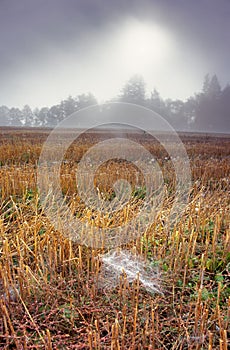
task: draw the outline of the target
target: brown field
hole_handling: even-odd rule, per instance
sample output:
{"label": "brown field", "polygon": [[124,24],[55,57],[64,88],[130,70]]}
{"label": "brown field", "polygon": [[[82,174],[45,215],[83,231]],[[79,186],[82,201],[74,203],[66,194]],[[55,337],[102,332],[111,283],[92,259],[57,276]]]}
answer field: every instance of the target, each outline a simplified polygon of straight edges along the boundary
{"label": "brown field", "polygon": [[[230,315],[230,202],[229,198],[230,188],[229,180],[230,168],[230,137],[225,135],[191,134],[187,133],[179,134],[189,155],[192,178],[192,186],[187,207],[173,228],[166,225],[169,209],[175,197],[175,176],[172,163],[163,147],[147,134],[126,131],[125,136],[145,146],[153,155],[160,165],[164,176],[166,192],[161,209],[144,233],[121,247],[143,258],[151,269],[159,271],[160,288],[161,292],[151,293],[146,290],[137,275],[133,282],[128,281],[124,269],[117,284],[111,283],[102,289],[97,281],[103,266],[100,256],[108,252],[108,248],[93,249],[67,239],[64,235],[53,227],[41,205],[37,185],[37,165],[42,146],[50,131],[43,129],[28,129],[0,128],[0,349],[126,349],[216,349],[227,350]],[[73,214],[93,226],[114,228],[134,219],[145,198],[145,181],[138,168],[129,162],[114,159],[100,166],[95,176],[94,184],[101,196],[110,201],[114,198],[113,184],[121,175],[131,184],[132,196],[128,205],[109,216],[87,207],[77,193],[75,175],[80,159],[91,146],[108,137],[108,130],[98,131],[83,134],[69,149],[62,164],[60,176],[62,191]]]}

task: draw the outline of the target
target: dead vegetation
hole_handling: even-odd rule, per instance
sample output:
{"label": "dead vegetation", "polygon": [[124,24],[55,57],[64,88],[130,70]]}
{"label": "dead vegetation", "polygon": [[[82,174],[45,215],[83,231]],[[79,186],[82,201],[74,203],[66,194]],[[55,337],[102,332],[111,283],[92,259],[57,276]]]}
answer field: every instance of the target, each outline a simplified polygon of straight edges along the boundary
{"label": "dead vegetation", "polygon": [[[192,175],[192,188],[188,205],[179,222],[170,231],[165,224],[169,207],[174,195],[174,177],[173,167],[163,148],[145,135],[132,135],[133,139],[143,143],[159,162],[166,180],[167,194],[161,210],[144,234],[120,248],[142,257],[153,268],[159,271],[162,293],[153,293],[146,291],[139,277],[129,282],[124,269],[117,284],[110,283],[104,288],[99,288],[98,279],[103,263],[99,257],[108,250],[82,246],[67,239],[51,225],[41,205],[36,183],[36,167],[42,145],[48,135],[41,130],[31,134],[25,130],[2,130],[0,144],[0,348],[5,349],[181,349],[216,349],[227,350],[230,311],[230,252],[229,201],[230,139],[182,135],[190,160]],[[128,162],[113,160],[100,168],[95,179],[95,184],[108,201],[114,198],[112,183],[117,180],[117,169],[132,185],[132,199],[128,206],[111,217],[102,216],[86,207],[77,194],[75,172],[79,161],[86,150],[104,136],[95,133],[85,135],[69,149],[62,165],[61,176],[62,189],[68,204],[79,218],[99,227],[116,227],[133,218],[145,197],[144,179],[141,175],[137,178],[138,169]]]}

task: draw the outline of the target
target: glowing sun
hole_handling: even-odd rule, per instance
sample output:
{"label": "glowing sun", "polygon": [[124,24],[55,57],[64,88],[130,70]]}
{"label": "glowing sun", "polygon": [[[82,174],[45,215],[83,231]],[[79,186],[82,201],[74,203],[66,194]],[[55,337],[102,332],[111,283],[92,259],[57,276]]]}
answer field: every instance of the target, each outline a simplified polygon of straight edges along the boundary
{"label": "glowing sun", "polygon": [[163,29],[152,23],[142,22],[135,20],[129,20],[122,29],[119,40],[119,54],[120,54],[124,64],[131,69],[138,71],[140,67],[149,69],[149,66],[159,64],[168,56],[171,50],[171,42],[169,33]]}

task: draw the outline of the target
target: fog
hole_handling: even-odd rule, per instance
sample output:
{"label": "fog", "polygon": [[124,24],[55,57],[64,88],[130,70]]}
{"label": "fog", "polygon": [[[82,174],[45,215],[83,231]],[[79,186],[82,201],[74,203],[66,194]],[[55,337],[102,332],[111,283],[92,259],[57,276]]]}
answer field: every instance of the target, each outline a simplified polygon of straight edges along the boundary
{"label": "fog", "polygon": [[48,106],[58,103],[69,95],[76,96],[77,94],[91,92],[101,102],[117,96],[125,82],[134,74],[142,75],[146,83],[147,94],[157,87],[163,98],[186,99],[201,88],[205,73],[217,74],[223,86],[230,81],[229,71],[230,53],[229,47],[230,41],[230,2],[226,0],[218,0],[187,2],[178,0],[174,1],[135,1],[125,2],[120,0],[113,2],[103,0],[99,1],[50,0],[49,2],[42,0],[33,1],[29,0],[1,0],[0,5],[0,72],[1,82],[0,105],[22,108],[27,103],[33,108]]}

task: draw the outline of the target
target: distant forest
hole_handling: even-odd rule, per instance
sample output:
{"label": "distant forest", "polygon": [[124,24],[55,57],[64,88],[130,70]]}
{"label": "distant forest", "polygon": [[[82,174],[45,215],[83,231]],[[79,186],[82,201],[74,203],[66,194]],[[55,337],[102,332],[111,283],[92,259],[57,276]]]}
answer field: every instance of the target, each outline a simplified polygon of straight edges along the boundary
{"label": "distant forest", "polygon": [[[145,83],[143,78],[137,75],[133,76],[123,87],[119,96],[109,101],[117,101],[133,103],[142,105],[158,113],[162,116],[178,131],[196,131],[219,132],[230,133],[230,84],[222,88],[216,75],[211,76],[207,74],[204,79],[202,90],[185,101],[168,99],[163,99],[157,89],[154,89],[148,97],[147,96]],[[5,126],[32,127],[55,127],[58,123],[71,114],[85,107],[92,105],[97,104],[96,98],[90,93],[86,94],[81,94],[75,97],[71,96],[50,108],[46,107],[31,109],[29,105],[25,105],[22,109],[16,107],[10,108],[6,106],[0,106],[0,125]]]}

